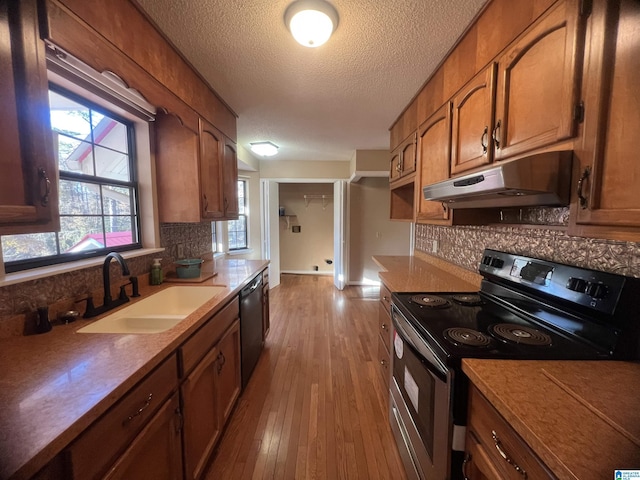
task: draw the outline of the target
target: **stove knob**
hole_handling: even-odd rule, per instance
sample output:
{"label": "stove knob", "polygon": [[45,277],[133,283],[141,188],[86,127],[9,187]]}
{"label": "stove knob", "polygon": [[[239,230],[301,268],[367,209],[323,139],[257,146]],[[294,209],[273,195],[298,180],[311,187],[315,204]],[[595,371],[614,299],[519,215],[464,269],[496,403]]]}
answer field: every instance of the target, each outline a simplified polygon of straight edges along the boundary
{"label": "stove knob", "polygon": [[599,283],[589,283],[586,288],[585,293],[593,298],[602,298],[606,295],[607,291],[606,285]]}
{"label": "stove knob", "polygon": [[504,262],[502,259],[498,258],[493,258],[491,261],[491,266],[497,268],[502,268],[504,264]]}
{"label": "stove knob", "polygon": [[584,293],[587,287],[587,283],[586,281],[579,278],[571,277],[568,280],[566,287],[567,288],[573,291]]}

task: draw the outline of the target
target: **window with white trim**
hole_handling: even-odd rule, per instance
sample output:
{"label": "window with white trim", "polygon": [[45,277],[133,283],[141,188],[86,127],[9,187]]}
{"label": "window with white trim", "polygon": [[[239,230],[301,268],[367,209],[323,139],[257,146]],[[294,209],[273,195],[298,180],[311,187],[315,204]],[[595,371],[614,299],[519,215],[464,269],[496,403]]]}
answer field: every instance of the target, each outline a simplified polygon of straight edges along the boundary
{"label": "window with white trim", "polygon": [[6,272],[11,272],[71,261],[90,256],[99,256],[111,251],[120,251],[141,248],[140,227],[133,124],[104,108],[66,90],[52,84],[49,93],[51,122],[59,169],[59,182],[60,232],[1,236],[2,254]]}
{"label": "window with white trim", "polygon": [[238,191],[238,199],[239,215],[237,220],[230,220],[227,222],[228,232],[228,250],[230,251],[247,249],[249,247],[248,242],[248,221],[247,184],[247,180],[243,179],[239,179],[237,183]]}

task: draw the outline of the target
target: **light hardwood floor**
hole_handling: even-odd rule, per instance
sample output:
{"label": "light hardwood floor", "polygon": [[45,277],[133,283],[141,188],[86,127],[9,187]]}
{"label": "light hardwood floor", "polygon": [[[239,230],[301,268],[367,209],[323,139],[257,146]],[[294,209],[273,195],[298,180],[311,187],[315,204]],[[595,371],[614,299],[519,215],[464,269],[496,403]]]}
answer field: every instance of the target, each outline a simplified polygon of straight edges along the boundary
{"label": "light hardwood floor", "polygon": [[330,277],[283,275],[281,285],[270,291],[271,313],[271,331],[266,341],[265,348],[249,383],[239,400],[207,475],[206,480],[246,478],[251,479],[402,479],[406,478],[388,423],[387,396],[377,362],[377,323],[379,290],[375,287],[348,287],[342,292],[335,289]]}

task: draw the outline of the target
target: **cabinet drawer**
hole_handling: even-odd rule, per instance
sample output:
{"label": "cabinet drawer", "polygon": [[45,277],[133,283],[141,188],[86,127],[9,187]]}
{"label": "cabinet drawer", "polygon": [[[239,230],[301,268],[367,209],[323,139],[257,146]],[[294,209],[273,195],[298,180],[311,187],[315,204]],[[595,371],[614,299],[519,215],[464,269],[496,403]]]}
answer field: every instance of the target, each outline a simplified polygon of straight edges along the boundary
{"label": "cabinet drawer", "polygon": [[390,312],[391,306],[391,294],[389,289],[383,284],[381,284],[380,289],[380,299],[381,303],[386,307],[387,312]]}
{"label": "cabinet drawer", "polygon": [[387,310],[382,303],[379,306],[379,328],[378,332],[388,352],[392,351],[391,350],[391,319],[388,308]]}
{"label": "cabinet drawer", "polygon": [[[516,466],[526,472],[527,478],[534,479],[556,479],[547,469],[531,449],[476,388],[472,386],[470,390],[469,403],[469,427],[471,434],[477,438],[484,448],[494,466],[503,473],[502,479],[522,480],[524,474],[517,471]],[[508,462],[502,454],[510,460]]]}
{"label": "cabinet drawer", "polygon": [[181,378],[187,375],[204,355],[216,344],[223,334],[234,321],[239,318],[239,301],[237,296],[219,312],[212,317],[208,322],[186,341],[179,351],[181,362],[181,369],[180,374]]}
{"label": "cabinet drawer", "polygon": [[114,406],[84,432],[68,449],[71,470],[75,479],[83,479],[94,478],[102,474],[117,458],[160,407],[164,401],[177,386],[177,363],[175,355],[171,356],[129,392]]}

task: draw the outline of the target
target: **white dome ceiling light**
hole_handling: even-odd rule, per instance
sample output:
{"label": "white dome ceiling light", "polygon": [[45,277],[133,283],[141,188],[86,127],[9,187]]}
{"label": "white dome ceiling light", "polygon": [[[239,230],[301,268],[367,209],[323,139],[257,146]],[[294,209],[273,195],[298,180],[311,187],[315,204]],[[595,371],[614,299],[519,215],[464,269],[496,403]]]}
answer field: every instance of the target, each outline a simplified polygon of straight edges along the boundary
{"label": "white dome ceiling light", "polygon": [[328,40],[337,27],[339,19],[337,10],[329,3],[323,0],[298,0],[289,5],[285,12],[285,23],[295,40],[303,46],[314,48],[322,45]]}
{"label": "white dome ceiling light", "polygon": [[260,142],[250,143],[251,147],[251,151],[261,156],[268,157],[276,155],[278,152],[279,147],[273,143],[269,141]]}

